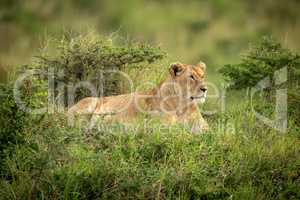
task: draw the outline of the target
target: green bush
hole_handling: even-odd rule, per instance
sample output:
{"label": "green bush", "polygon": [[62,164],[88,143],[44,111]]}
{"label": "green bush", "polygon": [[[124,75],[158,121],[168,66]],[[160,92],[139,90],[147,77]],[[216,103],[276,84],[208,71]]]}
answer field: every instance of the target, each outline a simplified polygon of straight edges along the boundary
{"label": "green bush", "polygon": [[[29,114],[21,110],[16,103],[14,97],[13,92],[13,88],[11,84],[1,84],[0,87],[0,125],[0,160],[1,164],[6,157],[10,155],[16,145],[24,143],[24,136],[22,135],[24,126],[28,123],[28,118]],[[4,171],[2,163],[0,168],[0,172]]]}
{"label": "green bush", "polygon": [[[282,47],[281,44],[275,41],[270,38],[264,37],[262,41],[252,47],[246,54],[242,56],[241,62],[237,64],[229,64],[220,69],[220,72],[224,75],[225,79],[229,82],[230,88],[234,89],[238,89],[249,88],[254,86],[261,80],[267,77],[272,78],[275,72],[280,69],[285,67],[289,70],[288,77],[289,84],[293,86],[294,81],[300,80],[300,57],[298,54],[294,53],[289,50]],[[275,82],[271,81],[273,85],[271,87],[275,88]]]}
{"label": "green bush", "polygon": [[[105,73],[105,70],[122,70],[126,68],[141,66],[143,64],[152,63],[165,57],[165,53],[158,48],[143,44],[125,43],[115,44],[111,39],[102,37],[94,33],[88,33],[90,34],[73,36],[67,35],[61,40],[52,40],[52,43],[48,44],[50,46],[54,46],[54,50],[47,49],[42,52],[41,55],[37,56],[35,62],[30,65],[25,67],[25,69],[37,69],[46,72],[52,71],[54,74],[54,96],[58,98],[60,90],[59,85],[64,85],[64,91],[62,95],[66,104],[67,101],[67,86],[74,86],[81,81],[90,81],[97,90],[97,96],[103,95],[105,96],[120,93],[120,84],[121,80],[120,75],[109,73]],[[76,92],[75,102],[76,101],[90,95],[85,88],[79,88]],[[40,78],[44,79],[46,84],[48,84],[48,76],[41,75]],[[100,75],[100,70],[104,70],[104,73],[102,77]],[[102,85],[103,87],[103,91],[99,90]],[[54,55],[50,55],[52,51],[54,51]]]}
{"label": "green bush", "polygon": [[[41,120],[43,119],[44,115],[39,115],[31,114],[28,110],[24,110],[24,108],[34,108],[41,104],[37,100],[37,98],[33,98],[34,89],[31,86],[30,81],[26,81],[19,89],[18,93],[19,92],[23,107],[21,107],[16,101],[14,93],[14,85],[12,81],[8,81],[10,82],[4,84],[0,84],[0,123],[0,161],[1,163],[8,158],[13,155],[15,151],[19,146],[28,145],[26,137],[28,136],[27,129],[33,125],[38,125]],[[0,167],[0,174],[5,173],[6,168],[2,164]]]}
{"label": "green bush", "polygon": [[[281,44],[270,38],[265,37],[257,44],[252,47],[242,58],[241,62],[237,64],[232,64],[226,65],[219,70],[223,75],[229,84],[229,88],[234,89],[240,89],[251,88],[257,85],[258,82],[268,77],[270,80],[271,85],[264,89],[264,101],[270,102],[274,97],[275,89],[282,88],[288,88],[288,103],[290,116],[294,116],[299,125],[300,107],[300,94],[299,90],[300,72],[300,56],[297,54],[292,52],[288,49],[283,48]],[[274,73],[281,69],[286,68],[287,72],[287,81],[278,85],[276,84]]]}

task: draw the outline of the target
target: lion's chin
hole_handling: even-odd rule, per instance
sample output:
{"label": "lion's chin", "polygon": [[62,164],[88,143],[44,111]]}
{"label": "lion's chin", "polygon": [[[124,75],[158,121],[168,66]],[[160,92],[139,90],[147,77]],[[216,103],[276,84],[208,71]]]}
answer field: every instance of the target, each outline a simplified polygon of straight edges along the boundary
{"label": "lion's chin", "polygon": [[202,103],[200,104],[205,103],[206,98],[204,97],[206,96],[200,96],[202,97],[191,97],[191,100],[197,102],[198,103]]}
{"label": "lion's chin", "polygon": [[205,103],[206,99],[205,97],[201,98],[196,102],[202,103],[201,104]]}

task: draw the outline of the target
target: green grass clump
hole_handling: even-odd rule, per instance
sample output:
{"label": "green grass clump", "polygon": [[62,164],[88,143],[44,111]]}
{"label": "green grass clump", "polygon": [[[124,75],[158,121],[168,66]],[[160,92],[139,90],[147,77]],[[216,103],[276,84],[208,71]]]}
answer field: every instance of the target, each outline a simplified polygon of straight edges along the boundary
{"label": "green grass clump", "polygon": [[300,158],[300,141],[299,132],[293,131],[282,135],[273,130],[257,124],[249,111],[245,116],[244,107],[231,110],[231,114],[226,114],[222,117],[227,119],[227,123],[233,123],[233,129],[219,129],[219,120],[211,119],[210,123],[212,127],[211,131],[205,134],[193,135],[187,132],[184,128],[174,126],[171,132],[165,129],[158,130],[153,127],[160,125],[156,121],[146,128],[129,131],[118,131],[108,134],[98,130],[93,130],[92,136],[86,141],[85,131],[75,128],[68,127],[66,119],[60,115],[46,115],[40,123],[34,126],[26,127],[24,137],[26,144],[15,146],[14,154],[5,160],[3,164],[9,171],[2,175],[0,194],[5,199],[31,199],[35,198],[68,199],[171,199],[179,198],[184,199],[299,199],[300,176],[299,172]]}

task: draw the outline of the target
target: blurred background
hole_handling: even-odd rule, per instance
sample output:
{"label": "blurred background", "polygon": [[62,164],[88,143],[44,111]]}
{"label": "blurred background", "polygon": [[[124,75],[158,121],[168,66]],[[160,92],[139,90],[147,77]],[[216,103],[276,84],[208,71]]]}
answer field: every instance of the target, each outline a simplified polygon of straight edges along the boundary
{"label": "blurred background", "polygon": [[288,0],[284,1],[274,0],[164,0],[128,0],[124,1],[114,0],[50,0],[0,0],[0,80],[4,81],[8,73],[13,67],[28,63],[42,45],[44,38],[49,35],[60,37],[65,30],[78,32],[93,29],[101,34],[109,36],[120,35],[126,40],[147,42],[151,44],[161,46],[169,55],[171,60],[189,63],[196,63],[201,60],[207,63],[209,72],[217,80],[217,69],[227,63],[235,63],[240,59],[240,55],[249,45],[265,35],[271,35],[278,40],[285,46],[299,52],[300,46],[300,15],[299,11],[300,5],[300,0]]}

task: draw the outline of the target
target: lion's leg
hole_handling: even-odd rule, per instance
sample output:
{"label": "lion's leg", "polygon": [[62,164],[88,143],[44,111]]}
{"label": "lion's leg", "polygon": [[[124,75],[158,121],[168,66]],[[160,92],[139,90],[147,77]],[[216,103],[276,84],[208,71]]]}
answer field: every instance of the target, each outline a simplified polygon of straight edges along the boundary
{"label": "lion's leg", "polygon": [[100,116],[96,114],[93,114],[91,118],[88,123],[88,126],[87,126],[89,130],[90,130],[96,127],[96,126],[100,120]]}
{"label": "lion's leg", "polygon": [[68,114],[67,112],[69,124],[73,126],[75,125],[75,120],[76,122],[78,118],[82,118],[84,116],[88,116],[92,114],[96,108],[99,100],[99,98],[93,97],[88,97],[81,100],[77,103],[68,109]]}
{"label": "lion's leg", "polygon": [[185,114],[181,116],[181,122],[185,124],[183,125],[188,125],[188,127],[191,127],[191,133],[196,133],[201,132],[208,131],[209,127],[207,121],[204,119],[197,106],[196,105],[186,110]]}
{"label": "lion's leg", "polygon": [[207,121],[203,118],[201,114],[200,113],[200,117],[197,118],[199,119],[194,119],[192,122],[191,132],[193,133],[204,132],[209,130],[209,127]]}

